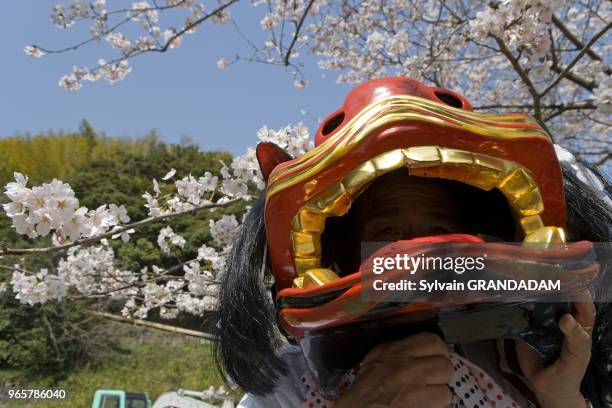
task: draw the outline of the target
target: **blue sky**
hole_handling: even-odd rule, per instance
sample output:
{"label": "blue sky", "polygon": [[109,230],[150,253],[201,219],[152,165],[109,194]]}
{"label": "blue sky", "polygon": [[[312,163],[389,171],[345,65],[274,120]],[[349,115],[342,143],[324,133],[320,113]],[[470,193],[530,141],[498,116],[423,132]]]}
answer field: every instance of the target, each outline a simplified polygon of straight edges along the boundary
{"label": "blue sky", "polygon": [[[81,119],[87,118],[97,130],[116,136],[138,137],[153,129],[157,129],[162,139],[168,142],[178,142],[183,135],[189,136],[205,150],[222,149],[239,154],[256,141],[255,133],[264,124],[276,128],[303,120],[314,134],[318,121],[339,107],[349,87],[335,84],[336,73],[320,71],[312,57],[303,58],[309,86],[302,90],[296,89],[289,71],[273,66],[244,62],[233,65],[226,72],[217,69],[216,62],[221,56],[230,59],[237,52],[247,55],[248,47],[229,24],[223,27],[209,25],[201,31],[186,38],[181,48],[159,55],[145,55],[132,60],[133,71],[124,81],[110,86],[106,82],[88,83],[78,93],[66,92],[57,86],[58,79],[75,65],[93,66],[99,57],[111,57],[110,48],[106,42],[73,52],[36,59],[26,56],[23,51],[25,45],[35,43],[48,48],[60,48],[71,44],[86,35],[87,25],[62,31],[52,25],[49,17],[51,6],[62,0],[5,0],[0,18],[0,94],[0,137],[21,133],[36,133],[51,130],[76,130]],[[252,7],[248,2],[232,9],[232,14],[249,37],[262,38],[258,16],[265,10]],[[124,2],[108,0],[110,7]]]}

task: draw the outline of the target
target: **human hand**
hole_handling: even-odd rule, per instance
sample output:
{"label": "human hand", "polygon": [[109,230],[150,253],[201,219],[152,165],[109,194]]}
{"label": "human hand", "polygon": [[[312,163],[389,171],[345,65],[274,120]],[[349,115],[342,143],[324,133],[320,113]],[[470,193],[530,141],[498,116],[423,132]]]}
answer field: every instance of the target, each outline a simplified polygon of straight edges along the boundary
{"label": "human hand", "polygon": [[560,357],[552,365],[545,366],[542,360],[532,348],[522,341],[517,341],[516,350],[520,366],[535,394],[542,408],[579,408],[588,406],[580,391],[580,385],[585,374],[591,357],[591,337],[595,319],[595,308],[590,294],[586,291],[578,300],[572,303],[572,313],[562,316],[559,322],[560,328],[564,335],[563,343]]}
{"label": "human hand", "polygon": [[344,396],[336,403],[335,408],[354,407],[393,408],[397,407],[408,408],[425,407],[438,408],[446,408],[451,400],[452,394],[447,384],[453,374],[454,369],[449,357],[449,351],[447,345],[436,334],[424,332],[396,341],[381,344],[374,348],[364,359],[353,383]]}

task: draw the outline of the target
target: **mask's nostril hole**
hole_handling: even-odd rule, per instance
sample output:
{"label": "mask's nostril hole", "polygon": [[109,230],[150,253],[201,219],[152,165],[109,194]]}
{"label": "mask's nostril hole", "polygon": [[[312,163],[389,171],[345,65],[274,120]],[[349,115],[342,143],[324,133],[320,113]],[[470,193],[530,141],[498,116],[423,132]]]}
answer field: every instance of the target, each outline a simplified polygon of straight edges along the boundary
{"label": "mask's nostril hole", "polygon": [[451,94],[439,91],[436,91],[435,94],[441,101],[450,106],[457,108],[463,108],[463,102],[457,97]]}
{"label": "mask's nostril hole", "polygon": [[344,120],[345,116],[344,112],[340,112],[327,121],[322,130],[322,135],[327,135],[334,131]]}

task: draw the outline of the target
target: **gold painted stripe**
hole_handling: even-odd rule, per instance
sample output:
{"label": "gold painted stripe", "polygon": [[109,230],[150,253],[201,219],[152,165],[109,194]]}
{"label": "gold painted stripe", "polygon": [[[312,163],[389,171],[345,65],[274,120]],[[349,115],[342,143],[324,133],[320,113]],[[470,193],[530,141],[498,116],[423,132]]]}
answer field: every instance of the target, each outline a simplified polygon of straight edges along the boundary
{"label": "gold painted stripe", "polygon": [[[338,160],[375,130],[387,124],[399,121],[422,121],[469,131],[473,133],[500,139],[512,139],[528,137],[538,137],[549,139],[548,134],[536,124],[534,120],[525,115],[499,115],[471,112],[421,98],[412,96],[392,96],[372,103],[321,145],[307,153],[294,163],[272,174],[268,185],[267,198],[317,174]],[[523,124],[531,127],[519,126]]]}

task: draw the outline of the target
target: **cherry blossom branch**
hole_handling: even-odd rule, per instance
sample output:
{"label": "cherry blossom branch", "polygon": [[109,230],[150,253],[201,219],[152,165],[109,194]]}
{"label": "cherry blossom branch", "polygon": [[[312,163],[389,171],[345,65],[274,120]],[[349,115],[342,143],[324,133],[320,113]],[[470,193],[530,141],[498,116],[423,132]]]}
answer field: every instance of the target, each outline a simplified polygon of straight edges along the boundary
{"label": "cherry blossom branch", "polygon": [[[116,261],[112,247],[105,245],[87,245],[108,237],[115,238],[119,235],[124,242],[129,241],[129,233],[148,223],[165,220],[199,210],[226,206],[239,201],[251,199],[248,188],[264,189],[265,183],[254,156],[249,149],[243,156],[235,156],[229,164],[223,164],[219,177],[209,172],[198,178],[191,175],[174,180],[175,194],[162,195],[159,183],[153,178],[154,196],[147,192],[143,195],[150,217],[131,224],[125,205],[105,204],[93,210],[81,207],[70,186],[58,180],[27,188],[28,177],[14,172],[15,181],[5,185],[5,194],[11,201],[3,205],[5,213],[11,218],[17,233],[34,239],[53,232],[53,242],[67,242],[57,247],[24,249],[4,247],[1,254],[22,255],[22,265],[1,268],[12,272],[9,282],[0,282],[0,292],[10,287],[19,303],[33,305],[53,301],[99,298],[120,299],[125,302],[121,314],[144,319],[151,310],[157,309],[161,318],[172,319],[182,312],[198,315],[214,309],[219,289],[219,275],[225,268],[225,256],[240,225],[235,213],[209,220],[209,231],[215,247],[204,244],[198,247],[196,259],[184,260],[180,253],[186,243],[185,238],[175,233],[167,223],[158,233],[157,243],[162,253],[167,256],[178,250],[174,264],[164,270],[156,265],[137,270],[123,270]],[[313,147],[307,128],[302,123],[286,126],[277,131],[263,127],[256,133],[261,141],[272,141],[297,158]],[[25,255],[33,253],[53,257],[59,264],[31,272],[25,269]],[[224,195],[225,202],[210,203],[217,191]],[[171,169],[161,180],[167,182],[175,177],[177,170]],[[63,208],[61,214],[51,213],[55,208]],[[165,202],[160,207],[158,199]],[[56,252],[67,249],[66,253]]]}
{"label": "cherry blossom branch", "polygon": [[525,85],[535,101],[539,99],[539,94],[535,86],[524,69],[523,69],[518,60],[513,54],[502,39],[496,36],[493,36],[494,40],[495,40],[499,47],[500,52],[506,57],[511,64],[514,70]]}
{"label": "cherry blossom branch", "polygon": [[287,67],[289,64],[289,60],[300,33],[302,26],[309,12],[315,1],[316,0],[310,0],[303,13],[297,25],[291,42],[287,50],[286,54],[284,58],[284,63]]}
{"label": "cherry blossom branch", "polygon": [[[178,278],[183,279],[183,276],[175,276],[170,274],[179,270],[185,266],[192,262],[199,261],[195,258],[184,262],[179,262],[178,264],[166,269],[163,271],[158,273],[155,277],[142,281],[135,282],[124,286],[111,289],[105,291],[82,295],[83,296],[72,296],[71,299],[79,299],[97,297],[102,297],[109,294],[118,292],[135,287],[140,287],[147,283],[158,282],[158,281],[170,278]],[[219,281],[210,281],[211,284],[219,284]],[[7,269],[13,269],[12,267]]]}
{"label": "cherry blossom branch", "polygon": [[25,269],[14,267],[9,266],[0,264],[0,268],[8,270],[13,271],[24,273],[29,273],[27,274],[31,273],[25,270]]}
{"label": "cherry blossom branch", "polygon": [[[94,41],[97,41],[101,37],[113,32],[133,19],[133,15],[130,15],[109,28],[78,43],[68,46],[64,48],[55,50],[38,46],[36,47],[48,54],[58,54],[76,50]],[[143,8],[137,10],[129,9],[120,9],[106,12],[105,15],[110,16],[118,14],[131,13],[142,15],[149,11],[157,11],[161,12],[172,9],[178,8],[184,6],[187,1],[183,0],[175,4]],[[223,5],[218,8],[204,17],[208,17],[226,8],[229,4],[227,5]],[[197,25],[206,20],[204,19],[200,19]],[[234,0],[230,3],[233,3],[240,0]],[[193,25],[190,29],[194,27]]]}
{"label": "cherry blossom branch", "polygon": [[[553,24],[564,34],[567,39],[571,42],[579,49],[585,49],[585,45],[554,13],[552,19]],[[602,59],[593,49],[587,48],[586,54],[593,59],[598,61],[602,61]]]}
{"label": "cherry blossom branch", "polygon": [[209,340],[215,340],[215,337],[209,334],[203,332],[192,330],[170,325],[147,321],[145,320],[125,317],[104,312],[90,311],[92,315],[115,321],[137,325],[175,333],[194,337],[203,338]]}
{"label": "cherry blossom branch", "polygon": [[[597,85],[594,81],[590,80],[590,81],[584,78],[582,78],[571,72],[565,72],[565,78],[570,81],[574,83],[591,92],[595,89]],[[557,61],[553,60],[552,62],[551,69],[557,73],[557,74],[561,74],[564,70],[559,66]]]}
{"label": "cherry blossom branch", "polygon": [[209,203],[194,207],[190,209],[151,217],[129,224],[124,225],[111,231],[94,236],[77,240],[61,245],[49,247],[37,248],[7,248],[4,243],[1,243],[0,256],[7,255],[18,255],[22,254],[27,255],[51,253],[68,249],[75,246],[86,245],[101,241],[103,239],[111,237],[114,235],[152,223],[161,221],[192,213],[205,209],[219,208],[228,206],[242,200],[242,198],[234,198],[221,203]]}
{"label": "cherry blossom branch", "polygon": [[[554,118],[568,111],[575,110],[594,110],[597,108],[592,101],[585,101],[585,102],[569,104],[562,104],[558,105],[546,106],[545,109],[556,109],[556,111],[548,115],[544,120],[549,121]],[[583,138],[583,140],[587,140],[587,138]]]}
{"label": "cherry blossom branch", "polygon": [[612,28],[612,22],[609,22],[607,25],[591,38],[591,39],[574,58],[563,70],[559,75],[545,90],[540,93],[540,96],[544,96],[553,89],[563,79],[564,79],[569,72],[587,52],[606,32]]}
{"label": "cherry blossom branch", "polygon": [[206,15],[195,20],[189,24],[186,25],[183,29],[179,31],[167,40],[165,45],[160,49],[154,49],[151,51],[162,52],[166,52],[175,40],[183,35],[201,24],[210,18],[220,13],[232,5],[241,0],[231,0],[226,3],[222,5]]}
{"label": "cherry blossom branch", "polygon": [[498,45],[502,54],[506,57],[521,80],[524,84],[531,95],[533,100],[534,117],[543,128],[552,136],[551,132],[546,126],[543,119],[540,102],[541,97],[532,81],[520,64],[517,58],[513,55],[512,51],[508,48],[503,40],[494,35],[492,36]]}
{"label": "cherry blossom branch", "polygon": [[[580,77],[573,73],[569,72],[565,75],[567,79],[572,82],[591,92],[593,92],[596,85],[593,80],[589,80],[585,78]],[[553,34],[552,29],[548,29],[551,46],[551,69],[558,74],[562,72],[562,69],[559,65],[559,58],[557,54],[557,50],[555,46],[555,40]],[[581,42],[580,49],[584,47]]]}
{"label": "cherry blossom branch", "polygon": [[[75,51],[82,47],[99,39],[97,36],[94,36],[75,44],[68,46],[64,48],[55,50],[42,47],[37,45],[36,47],[42,51],[47,54],[58,54],[65,53],[69,51]],[[100,37],[111,33],[125,24],[131,21],[132,19],[131,17],[127,17],[114,25],[100,33]]]}
{"label": "cherry blossom branch", "polygon": [[[175,41],[186,33],[198,26],[210,18],[218,14],[240,0],[230,0],[229,2],[221,6],[204,16],[192,22],[166,40],[164,45],[159,45],[155,48],[136,49],[109,61],[94,68],[88,72],[95,73],[102,70],[107,67],[111,67],[119,63],[138,56],[145,53],[154,52],[165,53],[173,46]],[[97,39],[93,37],[78,44],[59,51],[49,51],[39,47],[43,52],[52,53],[59,53],[71,50],[75,50],[84,45]],[[131,20],[130,16],[109,29],[104,31],[101,35],[105,35],[115,31],[118,28]],[[172,7],[162,7],[158,8],[140,9],[138,14],[142,14],[147,10],[162,10]]]}

